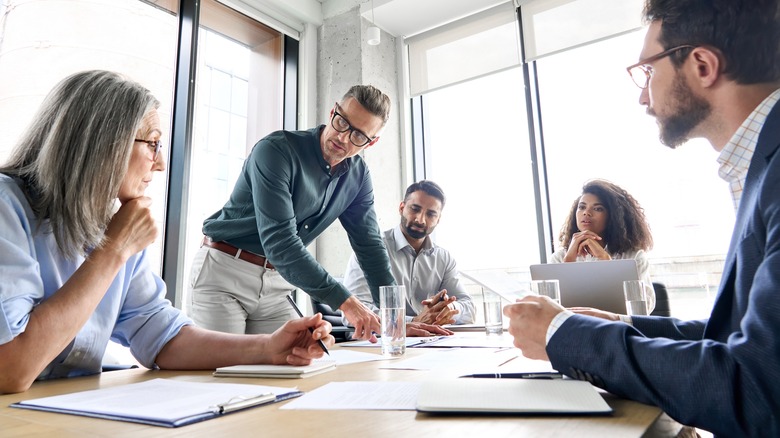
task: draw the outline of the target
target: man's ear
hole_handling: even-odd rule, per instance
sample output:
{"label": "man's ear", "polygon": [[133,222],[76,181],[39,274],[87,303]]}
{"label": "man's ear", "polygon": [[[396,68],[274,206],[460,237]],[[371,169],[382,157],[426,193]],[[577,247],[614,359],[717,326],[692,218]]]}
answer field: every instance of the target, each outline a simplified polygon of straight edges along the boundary
{"label": "man's ear", "polygon": [[403,211],[405,206],[405,202],[403,200],[399,205],[399,212],[402,216],[403,215]]}
{"label": "man's ear", "polygon": [[725,65],[721,54],[716,50],[705,47],[695,47],[690,55],[695,69],[696,79],[702,87],[707,88],[712,86],[720,77]]}
{"label": "man's ear", "polygon": [[369,148],[370,147],[376,143],[379,139],[381,137],[377,136],[367,144],[364,148],[365,149]]}

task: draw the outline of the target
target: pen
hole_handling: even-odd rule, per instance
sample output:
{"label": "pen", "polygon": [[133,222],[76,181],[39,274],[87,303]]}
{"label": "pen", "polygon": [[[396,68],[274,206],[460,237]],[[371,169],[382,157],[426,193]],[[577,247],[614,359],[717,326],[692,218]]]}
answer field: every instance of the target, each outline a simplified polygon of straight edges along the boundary
{"label": "pen", "polygon": [[258,405],[264,404],[270,402],[275,401],[276,397],[274,393],[266,393],[255,396],[238,396],[233,398],[227,402],[212,406],[211,409],[214,413],[223,414]]}
{"label": "pen", "polygon": [[560,379],[564,376],[557,372],[533,372],[529,373],[497,373],[475,374],[460,376],[467,378],[494,378],[498,379],[502,378],[519,379]]}
{"label": "pen", "polygon": [[407,346],[410,348],[420,347],[422,346],[440,341],[446,338],[446,336],[439,336],[437,337],[420,339],[416,342]]}
{"label": "pen", "polygon": [[[295,302],[292,298],[291,295],[287,295],[286,297],[288,301],[292,306],[301,319],[304,316],[301,311],[298,307]],[[320,347],[326,354],[330,355],[328,350],[322,340],[317,340],[318,343]],[[314,329],[311,327],[309,327],[309,331],[313,333]]]}

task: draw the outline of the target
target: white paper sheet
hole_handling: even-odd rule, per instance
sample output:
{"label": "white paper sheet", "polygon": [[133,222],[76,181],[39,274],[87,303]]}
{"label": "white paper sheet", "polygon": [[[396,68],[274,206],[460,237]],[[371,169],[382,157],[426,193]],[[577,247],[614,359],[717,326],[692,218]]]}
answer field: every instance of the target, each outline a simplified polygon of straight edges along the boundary
{"label": "white paper sheet", "polygon": [[301,397],[279,408],[281,409],[300,410],[415,410],[418,394],[422,384],[417,382],[390,382],[365,381],[361,382],[332,382],[305,394]]}
{"label": "white paper sheet", "polygon": [[336,361],[337,366],[347,365],[349,364],[389,359],[389,357],[374,353],[360,352],[337,348],[332,348],[330,351],[330,358],[326,354],[325,358]]}

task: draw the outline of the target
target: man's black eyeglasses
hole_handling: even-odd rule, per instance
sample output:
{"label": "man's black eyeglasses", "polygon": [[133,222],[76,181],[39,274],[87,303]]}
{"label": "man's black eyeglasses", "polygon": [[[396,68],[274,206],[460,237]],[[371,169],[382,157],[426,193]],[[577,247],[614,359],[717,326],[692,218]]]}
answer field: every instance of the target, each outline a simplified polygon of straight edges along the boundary
{"label": "man's black eyeglasses", "polygon": [[352,144],[358,147],[363,147],[370,143],[373,139],[361,131],[351,126],[344,116],[339,113],[340,106],[336,103],[331,121],[332,128],[341,133],[350,131],[349,139]]}

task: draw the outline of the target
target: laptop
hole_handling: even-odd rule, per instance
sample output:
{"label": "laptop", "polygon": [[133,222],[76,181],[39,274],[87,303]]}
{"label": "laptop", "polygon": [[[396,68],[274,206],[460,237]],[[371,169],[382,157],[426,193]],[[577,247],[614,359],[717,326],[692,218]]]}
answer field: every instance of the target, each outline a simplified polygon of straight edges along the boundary
{"label": "laptop", "polygon": [[620,314],[626,314],[626,306],[623,291],[623,281],[630,280],[639,280],[637,265],[635,260],[631,259],[615,260],[530,265],[531,280],[559,279],[561,303],[564,307],[590,307]]}
{"label": "laptop", "polygon": [[587,382],[569,379],[498,379],[465,378],[461,379],[428,380],[422,384],[417,398],[416,411],[428,413],[509,414],[532,414],[584,415],[593,414],[602,415],[611,413],[612,409],[606,402],[597,389]]}

